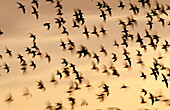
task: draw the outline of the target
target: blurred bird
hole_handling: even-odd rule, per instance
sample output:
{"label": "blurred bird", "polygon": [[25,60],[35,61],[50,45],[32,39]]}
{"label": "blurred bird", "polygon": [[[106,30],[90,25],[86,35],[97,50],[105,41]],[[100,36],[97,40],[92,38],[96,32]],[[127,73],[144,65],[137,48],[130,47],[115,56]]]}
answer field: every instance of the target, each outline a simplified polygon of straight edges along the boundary
{"label": "blurred bird", "polygon": [[5,100],[5,102],[9,104],[10,103],[15,100],[13,98],[13,97],[11,93],[10,92]]}
{"label": "blurred bird", "polygon": [[32,97],[32,94],[30,93],[28,88],[26,86],[23,91],[23,95],[22,96],[28,97],[26,96]]}

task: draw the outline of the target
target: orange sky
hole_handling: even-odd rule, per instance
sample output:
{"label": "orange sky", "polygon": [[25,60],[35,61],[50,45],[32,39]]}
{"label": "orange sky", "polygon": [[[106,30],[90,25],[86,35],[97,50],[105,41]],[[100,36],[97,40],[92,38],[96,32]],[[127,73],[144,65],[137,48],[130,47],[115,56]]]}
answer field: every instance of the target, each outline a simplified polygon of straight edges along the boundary
{"label": "orange sky", "polygon": [[[76,65],[76,69],[82,73],[83,77],[89,80],[93,87],[89,90],[85,88],[85,84],[80,85],[82,89],[73,93],[72,97],[76,98],[75,110],[94,110],[98,109],[107,110],[108,107],[117,107],[123,110],[135,110],[147,108],[153,110],[157,109],[160,110],[169,110],[169,107],[163,102],[156,102],[152,107],[149,97],[149,92],[155,95],[163,94],[166,98],[170,98],[169,90],[162,81],[162,73],[167,74],[169,72],[160,70],[160,75],[157,81],[155,81],[154,77],[150,75],[151,71],[149,67],[153,67],[154,58],[158,58],[161,54],[164,58],[158,61],[162,62],[166,67],[170,66],[169,52],[165,52],[161,47],[165,40],[170,41],[169,35],[170,33],[168,23],[170,20],[168,15],[168,17],[162,14],[159,15],[166,20],[164,28],[159,22],[155,16],[154,19],[153,29],[151,31],[146,24],[148,20],[145,17],[146,12],[149,12],[149,7],[142,8],[141,4],[137,3],[136,0],[131,0],[131,3],[135,4],[140,8],[140,12],[138,15],[134,15],[129,9],[129,1],[122,0],[126,7],[122,10],[118,8],[119,0],[105,0],[108,5],[112,8],[112,16],[107,15],[106,23],[100,16],[101,12],[96,8],[97,0],[62,0],[63,12],[63,18],[67,21],[64,25],[67,29],[70,35],[61,35],[62,29],[59,29],[54,18],[58,18],[57,9],[54,8],[56,3],[49,3],[44,0],[38,0],[39,6],[38,10],[40,19],[39,17],[38,21],[32,13],[32,7],[31,0],[25,0],[25,1],[19,0],[0,0],[0,29],[5,33],[0,36],[0,53],[3,57],[0,63],[1,66],[0,71],[0,110],[44,110],[46,106],[46,102],[50,101],[52,105],[58,102],[63,103],[64,109],[68,110],[72,109],[68,100],[69,94],[66,93],[69,87],[71,81],[75,81],[74,74],[67,78],[63,78],[59,81],[59,76],[55,75],[56,80],[58,81],[58,85],[56,87],[49,81],[52,73],[56,74],[56,70],[61,70],[65,67],[61,63],[63,58],[67,59],[67,61]],[[124,46],[121,45],[122,41],[122,27],[118,25],[120,18],[127,23],[127,16],[132,16],[138,21],[134,28],[128,27],[130,33],[134,35],[134,41],[128,40],[129,45],[126,49],[130,52],[130,57],[132,61],[132,67],[129,69],[124,68],[125,61],[124,60],[125,57],[122,55]],[[85,35],[82,34],[84,30],[84,25],[79,28],[72,29],[74,9],[81,9],[84,14],[83,14],[88,31],[92,33],[94,24],[97,28],[98,32],[103,25],[106,30],[107,35],[103,37],[101,33],[99,39],[94,35],[90,34],[90,38],[88,41]],[[148,44],[149,40],[144,38],[145,33],[145,29],[149,30],[151,35],[156,34],[161,37],[156,51],[148,45],[148,51],[144,52],[140,47],[139,44],[135,42],[137,33],[139,32],[145,43]],[[99,73],[92,69],[92,61],[96,62],[95,58],[78,58],[76,51],[80,49],[80,45],[86,46],[91,53],[95,52],[100,58],[100,63],[96,65],[99,67]],[[118,61],[113,64],[118,71],[120,75],[118,78],[112,75],[108,76],[102,73],[103,69],[103,65],[110,66],[110,62],[112,57],[112,53],[116,53],[118,57]],[[32,56],[26,54],[25,49],[32,46],[32,39],[29,38],[31,32],[37,36],[36,43],[43,55],[42,58],[37,57],[33,58]],[[100,93],[103,89],[98,87],[103,80],[109,87],[110,94],[103,103],[96,99],[97,98],[96,94]],[[68,38],[74,41],[76,47],[73,53],[67,50],[64,52],[60,46],[61,39],[66,43],[68,42]],[[19,61],[16,56],[19,54],[23,55],[28,65],[27,73],[23,75]],[[143,55],[142,59],[145,65],[144,67],[135,63],[138,59],[136,50],[139,49]],[[141,100],[139,95],[144,96],[141,92],[141,88],[145,88],[148,92],[148,94],[145,96],[146,104],[140,104]],[[46,88],[45,93],[41,90],[37,89],[37,85],[36,81],[40,80],[43,81]],[[22,96],[24,87],[28,87],[32,96],[27,98]],[[9,104],[4,102],[9,93],[11,93],[14,99],[14,101]],[[15,2],[19,2],[25,5],[26,12],[24,15],[21,9],[18,9],[18,4]],[[101,44],[106,48],[108,55],[105,57],[103,53],[99,53]],[[158,0],[158,2],[166,7],[166,4],[170,4],[170,0]],[[34,70],[29,66],[32,59],[37,64],[37,68]],[[140,78],[140,71],[142,71],[147,75],[147,79],[145,81]],[[10,67],[10,71],[8,75],[4,69],[4,63],[7,63]],[[49,31],[42,25],[47,22],[51,22],[51,27]],[[52,59],[50,63],[44,57],[46,52],[50,55]],[[9,57],[6,53],[6,47],[12,51],[13,56]],[[88,102],[88,106],[80,106],[82,99],[84,99]],[[120,45],[119,49],[113,46],[115,39]],[[125,90],[120,89],[123,84],[127,85],[129,88]],[[152,0],[151,7],[155,9],[155,1]]]}

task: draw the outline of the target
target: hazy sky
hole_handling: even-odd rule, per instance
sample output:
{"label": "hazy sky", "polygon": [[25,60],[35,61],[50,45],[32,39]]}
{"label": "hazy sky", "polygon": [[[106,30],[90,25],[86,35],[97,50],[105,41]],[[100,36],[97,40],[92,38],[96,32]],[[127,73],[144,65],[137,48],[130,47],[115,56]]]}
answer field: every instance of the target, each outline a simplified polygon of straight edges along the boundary
{"label": "hazy sky", "polygon": [[[69,33],[69,36],[61,34],[62,28],[58,28],[58,24],[55,24],[55,18],[58,18],[57,12],[57,8],[54,8],[57,3],[50,3],[45,0],[38,0],[39,6],[38,10],[39,14],[39,19],[37,20],[35,16],[31,14],[33,10],[32,7],[36,4],[31,4],[32,0],[0,0],[0,28],[3,33],[0,37],[0,54],[3,56],[0,63],[1,66],[0,71],[0,110],[44,110],[46,106],[46,102],[50,101],[53,106],[56,102],[61,102],[66,110],[71,110],[70,102],[68,100],[69,94],[66,92],[70,85],[71,81],[75,81],[74,74],[67,78],[63,78],[59,81],[59,76],[55,75],[56,80],[58,81],[58,85],[56,87],[49,81],[52,73],[56,74],[57,69],[61,71],[64,66],[61,62],[64,57],[67,61],[76,65],[76,69],[81,72],[84,78],[89,80],[93,87],[89,90],[85,88],[85,84],[79,85],[82,89],[74,92],[72,96],[76,98],[75,110],[93,110],[100,109],[105,110],[109,107],[117,107],[123,110],[134,110],[146,108],[150,109],[169,110],[169,107],[162,101],[156,103],[152,106],[149,97],[149,93],[156,95],[163,94],[164,98],[170,98],[170,91],[162,81],[162,74],[168,74],[168,70],[160,70],[160,74],[157,81],[155,81],[154,77],[150,75],[151,71],[150,67],[153,67],[154,58],[158,58],[161,54],[164,58],[158,61],[170,68],[170,60],[169,58],[170,54],[161,49],[165,39],[170,42],[170,33],[168,23],[170,21],[169,16],[159,13],[161,17],[165,19],[165,26],[163,27],[156,16],[154,18],[153,23],[153,29],[149,31],[149,27],[145,24],[149,21],[145,17],[147,12],[156,7],[156,0],[151,0],[151,9],[147,5],[144,9],[142,5],[135,0],[122,0],[125,5],[123,10],[117,7],[119,4],[119,0],[105,0],[108,5],[112,8],[112,16],[107,15],[106,23],[100,16],[101,12],[96,6],[97,4],[97,0],[63,0],[61,3],[63,7],[62,11],[63,13],[62,17],[67,21],[64,25]],[[122,41],[122,26],[119,25],[119,18],[127,23],[127,16],[132,16],[138,21],[134,28],[128,26],[129,33],[134,35],[134,40],[128,40],[129,45],[126,49],[130,52],[130,57],[132,61],[132,67],[128,69],[124,68],[125,60],[124,62],[123,49],[126,47],[121,45]],[[161,37],[156,50],[147,45],[147,52],[140,48],[139,43],[135,42],[138,31],[143,39],[144,37],[144,43],[148,44],[149,40],[145,38],[145,29],[147,29],[151,35],[156,34]],[[103,69],[103,65],[105,65],[109,68],[113,53],[117,54],[118,61],[113,64],[118,71],[120,75],[118,78],[112,75],[108,76],[102,73]],[[38,55],[33,59],[32,55],[28,55],[25,51],[26,47],[32,47],[32,39],[29,37],[31,33],[37,36],[36,43],[43,55],[41,59]],[[83,58],[79,58],[75,51],[79,50],[81,45],[86,46],[91,53],[95,52],[100,57],[100,62],[98,65],[95,59],[87,57]],[[84,14],[85,21],[84,25],[79,28],[72,28],[74,16],[74,9],[81,9]],[[109,87],[110,94],[103,103],[98,101],[96,94],[102,93],[103,89],[98,87],[103,80]],[[68,44],[68,38],[72,40],[75,44],[75,49],[72,53],[68,50],[64,51],[60,48],[61,40]],[[19,54],[23,55],[27,63],[27,72],[24,76],[19,62],[16,56]],[[106,30],[107,35],[103,36],[101,33],[99,38],[91,34],[93,30],[94,24],[99,32],[102,25]],[[129,9],[130,8],[129,3],[134,4],[140,8],[140,11],[138,15],[134,15]],[[137,52],[137,48],[143,54],[142,59],[145,62],[143,67],[137,63],[139,57],[136,56]],[[145,104],[140,104],[141,100],[140,96],[144,96],[141,92],[141,88],[147,89],[148,93],[144,98],[148,102]],[[45,93],[41,90],[37,89],[37,81],[43,80],[46,89]],[[32,95],[33,96],[27,98],[22,96],[24,87],[27,87]],[[6,98],[10,92],[15,100],[9,104],[5,103]],[[82,34],[84,30],[84,26],[85,24],[90,34],[90,39],[87,40],[86,36]],[[21,9],[17,9],[19,5],[15,2],[19,2],[25,5],[26,12],[24,15]],[[170,4],[170,0],[158,0],[159,4],[164,6],[166,10],[166,5]],[[93,60],[99,68],[99,72],[91,70]],[[107,56],[100,52],[100,45],[104,46],[108,54]],[[6,63],[10,66],[10,72],[7,74],[3,64]],[[50,64],[44,57],[46,52],[51,56],[51,60]],[[12,51],[13,56],[11,58],[5,53],[7,48]],[[142,71],[147,75],[147,79],[143,81],[140,77]],[[47,22],[49,22],[51,26],[50,31],[42,25]],[[37,68],[34,70],[30,66],[32,60],[37,64]],[[83,98],[88,102],[88,106],[80,106]],[[119,43],[120,47],[118,48],[114,46],[114,39]],[[120,89],[123,84],[128,86],[127,90]],[[169,9],[166,13],[170,14]],[[98,1],[102,2],[102,0],[98,0]]]}

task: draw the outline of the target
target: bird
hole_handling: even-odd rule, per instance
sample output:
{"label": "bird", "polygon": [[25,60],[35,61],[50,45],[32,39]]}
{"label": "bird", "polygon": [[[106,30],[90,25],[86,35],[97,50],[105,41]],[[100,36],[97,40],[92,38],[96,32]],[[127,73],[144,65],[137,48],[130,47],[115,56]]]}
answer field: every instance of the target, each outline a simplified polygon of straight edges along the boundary
{"label": "bird", "polygon": [[69,35],[69,33],[66,29],[66,27],[62,26],[63,28],[63,30],[61,34],[64,34]]}
{"label": "bird", "polygon": [[25,12],[25,6],[22,4],[18,2],[16,3],[19,5],[18,9],[20,9],[20,7],[25,15],[26,10]]}
{"label": "bird", "polygon": [[105,12],[101,9],[100,8],[101,13],[100,17],[102,17],[104,22],[106,21],[106,16]]}
{"label": "bird", "polygon": [[23,91],[23,95],[21,96],[29,97],[27,96],[32,97],[32,94],[30,93],[28,88],[26,86]]}
{"label": "bird", "polygon": [[38,83],[37,87],[38,85],[38,89],[42,89],[44,92],[46,89],[43,82],[41,80],[36,82]]}
{"label": "bird", "polygon": [[123,10],[125,6],[121,0],[119,2],[119,6],[118,7],[122,9],[120,10]]}
{"label": "bird", "polygon": [[143,78],[144,81],[146,78],[146,74],[145,76],[144,72],[141,72],[141,76],[139,76]]}
{"label": "bird", "polygon": [[8,54],[11,58],[12,56],[12,51],[10,50],[6,47],[6,54]]}
{"label": "bird", "polygon": [[64,49],[62,50],[66,50],[66,45],[61,39],[61,43],[60,46]]}
{"label": "bird", "polygon": [[108,70],[106,65],[103,65],[103,72],[101,73],[106,73],[109,77],[110,73],[109,70]]}
{"label": "bird", "polygon": [[75,27],[79,28],[81,26],[77,25],[77,24],[75,20],[73,18],[73,24],[72,28],[76,28]]}
{"label": "bird", "polygon": [[140,96],[141,98],[141,104],[147,103],[146,102],[146,100],[145,102],[144,97]]}
{"label": "bird", "polygon": [[99,8],[97,9],[101,9],[103,5],[101,2],[97,2],[97,5],[95,5]]}
{"label": "bird", "polygon": [[38,0],[34,0],[30,3],[33,4],[35,4],[38,9],[39,7]]}
{"label": "bird", "polygon": [[6,73],[9,73],[10,69],[10,68],[5,62],[3,70],[4,68],[6,71]]}
{"label": "bird", "polygon": [[11,93],[10,92],[5,100],[5,102],[9,104],[10,103],[13,101],[14,101],[14,99]]}
{"label": "bird", "polygon": [[96,26],[94,26],[94,29],[92,33],[91,31],[91,34],[95,34],[98,38],[99,36],[99,34],[98,34]]}
{"label": "bird", "polygon": [[46,54],[45,57],[46,58],[47,58],[49,64],[51,61],[51,57],[48,53],[44,53]]}
{"label": "bird", "polygon": [[3,33],[1,29],[0,30],[0,35],[3,35],[4,31]]}
{"label": "bird", "polygon": [[51,105],[50,101],[46,101],[45,105],[46,103],[46,108],[44,109],[49,110],[53,110],[54,107]]}
{"label": "bird", "polygon": [[88,31],[86,26],[84,26],[84,30],[83,34],[85,34],[87,38],[88,40],[89,38],[89,31]]}
{"label": "bird", "polygon": [[57,15],[62,16],[63,14],[61,10],[62,9],[58,9],[57,11]]}
{"label": "bird", "polygon": [[168,87],[168,81],[164,74],[162,74],[163,79],[162,82],[165,82],[167,89]]}
{"label": "bird", "polygon": [[80,105],[81,106],[87,106],[88,104],[88,102],[84,99],[82,99],[82,101]]}
{"label": "bird", "polygon": [[50,23],[44,23],[43,26],[47,26],[47,30],[51,29],[50,28]]}
{"label": "bird", "polygon": [[35,14],[36,18],[36,19],[40,19],[39,18],[38,12],[34,6],[32,6],[33,11],[32,14]]}
{"label": "bird", "polygon": [[94,51],[94,54],[93,59],[94,57],[97,61],[98,64],[100,62],[99,57]]}
{"label": "bird", "polygon": [[54,85],[55,87],[58,83],[58,82],[55,78],[54,74],[52,72],[50,82],[51,83],[55,84]]}
{"label": "bird", "polygon": [[100,31],[103,35],[106,35],[106,31],[102,25]]}
{"label": "bird", "polygon": [[119,45],[115,39],[114,42],[114,47],[115,45],[118,49]]}
{"label": "bird", "polygon": [[147,90],[146,90],[142,88],[142,91],[140,92],[144,93],[144,97],[147,93]]}
{"label": "bird", "polygon": [[153,105],[155,101],[155,99],[153,95],[154,94],[149,93],[150,97],[148,98],[151,99],[151,105]]}
{"label": "bird", "polygon": [[20,61],[20,63],[24,62],[23,56],[20,54],[19,53],[17,59],[21,60]]}
{"label": "bird", "polygon": [[76,102],[75,101],[76,99],[72,97],[69,97],[68,99],[71,103],[72,109],[74,109],[74,106]]}
{"label": "bird", "polygon": [[108,5],[106,5],[106,10],[104,10],[108,12],[111,17],[112,15],[112,9],[111,11],[112,8]]}
{"label": "bird", "polygon": [[122,85],[120,89],[124,89],[128,88],[128,85],[127,87],[124,83],[123,86]]}
{"label": "bird", "polygon": [[101,45],[100,44],[100,49],[101,47],[100,52],[103,52],[105,56],[107,56],[107,52],[105,48]]}
{"label": "bird", "polygon": [[54,0],[46,0],[46,2],[49,2],[54,3]]}
{"label": "bird", "polygon": [[61,59],[64,60],[60,63],[63,64],[66,66],[68,65],[68,61],[64,58]]}
{"label": "bird", "polygon": [[99,69],[100,68],[96,67],[96,65],[92,60],[92,64],[91,62],[92,66],[91,70],[96,70],[98,73]]}
{"label": "bird", "polygon": [[35,65],[34,61],[31,61],[30,67],[33,67],[33,71],[36,67],[36,63]]}

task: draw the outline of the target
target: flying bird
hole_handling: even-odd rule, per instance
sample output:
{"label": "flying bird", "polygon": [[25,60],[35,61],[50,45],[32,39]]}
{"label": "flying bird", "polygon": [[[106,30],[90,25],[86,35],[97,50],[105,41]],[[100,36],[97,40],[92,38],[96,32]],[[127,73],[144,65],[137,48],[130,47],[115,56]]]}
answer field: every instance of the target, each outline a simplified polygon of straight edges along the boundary
{"label": "flying bird", "polygon": [[50,28],[50,23],[45,23],[42,25],[47,27],[47,30],[51,29]]}
{"label": "flying bird", "polygon": [[38,9],[39,7],[38,0],[34,0],[30,3],[33,4],[35,4]]}
{"label": "flying bird", "polygon": [[32,14],[35,14],[37,20],[39,17],[38,12],[36,8],[33,6],[32,7],[33,11]]}
{"label": "flying bird", "polygon": [[25,15],[25,6],[22,4],[18,2],[16,3],[19,5],[18,9],[20,9],[20,7]]}

